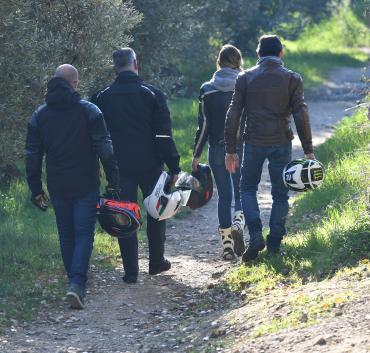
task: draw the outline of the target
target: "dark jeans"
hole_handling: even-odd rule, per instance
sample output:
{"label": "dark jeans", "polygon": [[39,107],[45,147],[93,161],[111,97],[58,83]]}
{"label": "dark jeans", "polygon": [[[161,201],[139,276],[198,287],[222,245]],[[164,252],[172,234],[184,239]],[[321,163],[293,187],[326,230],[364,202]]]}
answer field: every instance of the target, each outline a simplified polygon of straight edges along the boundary
{"label": "dark jeans", "polygon": [[260,212],[257,200],[257,191],[261,178],[264,161],[268,159],[268,167],[271,183],[271,192],[273,201],[269,224],[270,230],[270,234],[268,238],[268,246],[275,247],[280,246],[281,241],[286,232],[285,224],[289,206],[288,201],[288,190],[283,183],[282,173],[285,165],[291,160],[291,155],[292,147],[290,143],[284,145],[268,146],[268,147],[245,144],[244,149],[243,161],[241,171],[241,196],[243,209],[251,239],[251,244],[253,241],[253,237],[262,233],[262,225],[260,217]]}
{"label": "dark jeans", "polygon": [[96,219],[96,207],[99,196],[99,190],[95,190],[82,197],[74,199],[62,199],[51,195],[51,201],[54,208],[59,236],[62,257],[65,269],[69,279],[69,283],[81,285],[84,289],[87,279],[87,274],[94,241],[94,230]]}
{"label": "dark jeans", "polygon": [[[231,174],[226,170],[225,163],[225,150],[223,145],[211,145],[209,147],[208,156],[209,162],[215,181],[218,192],[218,212],[219,224],[221,228],[229,228],[232,223],[232,216],[231,207],[233,195],[234,193],[235,207],[235,211],[241,210],[240,189],[240,170],[238,167],[237,173]],[[242,151],[238,150],[239,159],[242,160]]]}
{"label": "dark jeans", "polygon": [[[161,173],[161,170],[157,169],[139,175],[121,176],[121,198],[125,200],[137,202],[138,187],[140,187],[144,198],[151,193]],[[161,264],[164,260],[164,251],[166,224],[165,221],[157,221],[149,215],[147,215],[147,233],[149,252],[149,266],[156,266]],[[119,243],[125,274],[129,276],[137,276],[139,270],[138,261],[138,241],[137,234],[134,234],[128,238],[120,238]]]}

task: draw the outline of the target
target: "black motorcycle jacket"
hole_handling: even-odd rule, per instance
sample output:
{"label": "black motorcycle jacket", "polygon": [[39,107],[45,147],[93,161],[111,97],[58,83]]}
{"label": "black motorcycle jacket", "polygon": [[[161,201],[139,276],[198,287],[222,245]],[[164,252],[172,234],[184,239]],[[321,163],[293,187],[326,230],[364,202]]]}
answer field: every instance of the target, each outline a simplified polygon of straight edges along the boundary
{"label": "black motorcycle jacket", "polygon": [[26,166],[27,180],[33,196],[42,193],[42,183],[41,179],[43,158],[46,157],[46,164],[47,184],[50,194],[60,198],[77,198],[83,196],[99,187],[99,168],[98,157],[102,162],[108,182],[112,186],[119,186],[119,177],[117,163],[114,157],[112,144],[101,112],[94,104],[81,99],[79,95],[66,80],[59,78],[52,78],[48,84],[48,89],[46,97],[46,103],[37,109],[33,114],[28,124],[26,143]]}
{"label": "black motorcycle jacket", "polygon": [[158,168],[165,163],[171,173],[176,174],[180,172],[179,162],[180,158],[172,136],[172,127],[170,115],[165,96],[160,90],[146,83],[136,74],[130,71],[122,71],[110,86],[96,95],[91,99],[102,111],[112,138],[115,153],[121,175],[140,174]]}

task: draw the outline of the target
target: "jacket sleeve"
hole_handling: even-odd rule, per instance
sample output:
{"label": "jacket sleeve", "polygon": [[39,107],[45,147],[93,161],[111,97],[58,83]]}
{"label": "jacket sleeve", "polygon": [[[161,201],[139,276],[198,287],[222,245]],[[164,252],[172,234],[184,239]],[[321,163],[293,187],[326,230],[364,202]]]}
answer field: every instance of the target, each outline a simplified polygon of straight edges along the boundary
{"label": "jacket sleeve", "polygon": [[204,107],[204,97],[203,90],[201,89],[199,97],[198,120],[198,128],[196,132],[194,145],[193,150],[193,157],[198,159],[201,155],[205,144],[208,138],[209,134],[209,124],[206,117]]}
{"label": "jacket sleeve", "polygon": [[116,159],[114,155],[113,149],[112,142],[105,123],[102,112],[99,109],[99,108],[91,103],[89,103],[88,119],[89,129],[90,136],[97,154],[100,159],[103,166],[106,177],[109,185],[113,187],[119,187],[119,174],[118,167]]}
{"label": "jacket sleeve", "polygon": [[155,143],[156,148],[161,157],[168,167],[170,172],[173,174],[178,174],[181,170],[179,165],[180,157],[177,151],[175,143],[172,136],[172,125],[170,117],[170,113],[168,107],[165,95],[161,91],[157,90],[153,90],[155,95],[154,110],[154,117],[153,124]]}
{"label": "jacket sleeve", "polygon": [[238,76],[236,83],[235,89],[226,117],[224,135],[225,141],[225,145],[226,153],[230,153],[232,154],[236,153],[236,149],[238,142],[238,131],[240,127],[240,120],[242,116],[245,105],[245,98],[246,84],[245,75],[243,74]]}
{"label": "jacket sleeve", "polygon": [[313,153],[312,136],[309,116],[307,106],[304,100],[303,81],[300,75],[296,74],[295,73],[292,81],[291,94],[291,102],[292,112],[298,135],[300,139],[303,150],[305,154]]}
{"label": "jacket sleeve", "polygon": [[42,140],[38,129],[37,122],[37,111],[32,116],[28,123],[25,151],[26,157],[26,169],[27,181],[33,197],[34,196],[41,194],[43,190],[42,187],[41,174],[42,176],[42,165],[44,154],[44,149]]}

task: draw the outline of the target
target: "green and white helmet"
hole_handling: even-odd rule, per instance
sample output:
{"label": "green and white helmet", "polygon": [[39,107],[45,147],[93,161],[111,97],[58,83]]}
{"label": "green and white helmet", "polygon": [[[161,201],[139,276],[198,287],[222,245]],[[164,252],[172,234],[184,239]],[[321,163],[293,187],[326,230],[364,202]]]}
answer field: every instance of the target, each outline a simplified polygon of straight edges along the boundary
{"label": "green and white helmet", "polygon": [[324,168],[322,164],[317,160],[302,159],[298,159],[292,161],[286,165],[283,171],[283,180],[286,187],[291,190],[299,192],[302,192],[310,190],[315,189],[321,185],[323,181],[324,177]]}

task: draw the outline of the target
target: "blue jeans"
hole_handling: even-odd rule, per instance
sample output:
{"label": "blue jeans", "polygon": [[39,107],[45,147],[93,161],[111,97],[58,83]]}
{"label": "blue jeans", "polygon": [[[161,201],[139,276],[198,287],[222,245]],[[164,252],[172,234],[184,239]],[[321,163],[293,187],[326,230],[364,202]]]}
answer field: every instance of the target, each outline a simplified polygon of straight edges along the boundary
{"label": "blue jeans", "polygon": [[70,284],[78,284],[84,288],[87,280],[87,274],[91,255],[93,247],[95,222],[96,222],[96,207],[99,196],[99,190],[95,190],[82,197],[74,199],[64,199],[53,197],[51,194],[51,199],[54,209],[59,236],[62,257],[65,269],[67,273]]}
{"label": "blue jeans", "polygon": [[[211,145],[209,147],[208,156],[209,162],[215,181],[218,193],[218,215],[220,228],[229,228],[232,223],[232,216],[231,207],[233,195],[234,195],[235,205],[235,211],[241,210],[240,189],[240,170],[238,167],[237,173],[231,174],[226,170],[225,163],[225,150],[223,145]],[[242,151],[238,151],[240,162],[242,159]]]}
{"label": "blue jeans", "polygon": [[249,144],[245,144],[244,149],[243,161],[241,171],[241,197],[243,209],[252,243],[254,238],[262,233],[262,223],[260,217],[260,212],[257,200],[257,191],[261,178],[264,161],[268,159],[268,167],[271,183],[271,192],[273,201],[272,206],[269,225],[270,229],[270,233],[267,240],[268,247],[279,247],[282,239],[286,232],[285,223],[289,208],[288,199],[288,190],[284,185],[282,175],[284,167],[291,159],[291,153],[292,149],[291,142],[287,144],[272,146],[258,146]]}

